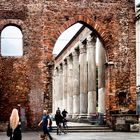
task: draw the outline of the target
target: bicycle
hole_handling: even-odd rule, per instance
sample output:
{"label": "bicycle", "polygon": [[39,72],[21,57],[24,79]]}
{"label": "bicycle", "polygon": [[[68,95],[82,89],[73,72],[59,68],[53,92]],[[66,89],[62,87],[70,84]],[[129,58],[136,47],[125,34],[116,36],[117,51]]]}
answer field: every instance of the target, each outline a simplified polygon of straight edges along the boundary
{"label": "bicycle", "polygon": [[67,121],[64,117],[63,121],[63,125],[62,132],[66,133],[64,134],[68,133],[68,128]]}
{"label": "bicycle", "polygon": [[57,135],[60,135],[63,131],[62,125],[61,124],[63,123],[59,123],[57,126]]}
{"label": "bicycle", "polygon": [[67,134],[68,133],[68,129],[67,120],[65,119],[63,119],[63,122],[62,122],[57,125],[57,135],[61,135],[62,133]]}

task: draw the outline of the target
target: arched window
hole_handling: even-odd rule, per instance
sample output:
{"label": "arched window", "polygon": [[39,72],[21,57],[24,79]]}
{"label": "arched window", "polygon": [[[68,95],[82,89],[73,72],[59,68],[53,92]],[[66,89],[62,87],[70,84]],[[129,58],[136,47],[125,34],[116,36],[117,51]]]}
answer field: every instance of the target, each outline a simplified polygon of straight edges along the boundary
{"label": "arched window", "polygon": [[22,56],[23,54],[23,36],[21,31],[18,27],[14,26],[10,26],[12,25],[6,27],[2,30],[1,35],[1,55],[4,56]]}

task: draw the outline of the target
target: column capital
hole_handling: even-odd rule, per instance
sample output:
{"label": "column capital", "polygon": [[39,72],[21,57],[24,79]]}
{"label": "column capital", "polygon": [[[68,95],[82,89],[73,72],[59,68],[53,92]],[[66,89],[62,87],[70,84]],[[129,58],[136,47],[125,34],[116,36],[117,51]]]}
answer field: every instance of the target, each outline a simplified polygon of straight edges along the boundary
{"label": "column capital", "polygon": [[58,68],[59,73],[62,73],[63,69],[62,64],[60,64],[59,63]]}
{"label": "column capital", "polygon": [[92,46],[90,45],[95,46],[97,38],[97,36],[93,35],[95,36],[89,35],[86,40],[87,40],[87,47],[91,47]]}
{"label": "column capital", "polygon": [[54,75],[57,76],[58,76],[59,70],[58,66],[56,67],[55,67],[54,71]]}
{"label": "column capital", "polygon": [[62,63],[64,67],[67,66],[67,59],[64,59]]}
{"label": "column capital", "polygon": [[86,44],[83,42],[82,41],[79,45],[80,54],[85,53],[86,53]]}
{"label": "column capital", "polygon": [[53,71],[53,76],[55,77],[57,74],[57,69],[55,67]]}
{"label": "column capital", "polygon": [[66,57],[68,65],[72,60],[72,53],[70,54]]}
{"label": "column capital", "polygon": [[74,49],[74,52],[73,50],[72,55],[73,59],[78,59],[79,57],[79,49]]}

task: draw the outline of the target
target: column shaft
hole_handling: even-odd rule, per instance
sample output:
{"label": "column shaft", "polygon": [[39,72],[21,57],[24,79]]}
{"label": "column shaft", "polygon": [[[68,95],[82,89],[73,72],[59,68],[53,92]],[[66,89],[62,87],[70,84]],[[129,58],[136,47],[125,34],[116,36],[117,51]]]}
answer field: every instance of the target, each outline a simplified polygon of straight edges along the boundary
{"label": "column shaft", "polygon": [[61,111],[63,109],[62,106],[63,92],[63,72],[62,65],[60,65],[59,68],[59,81],[58,82],[59,86],[59,90],[57,91],[59,91],[58,96],[58,106],[60,109]]}
{"label": "column shaft", "polygon": [[67,111],[67,81],[68,83],[67,78],[67,62],[68,61],[64,60],[63,65],[63,109],[66,109]]}
{"label": "column shaft", "polygon": [[72,59],[71,54],[69,57],[68,55],[67,61],[68,59],[67,63],[68,61],[68,74],[67,72],[68,77],[68,81],[67,92],[68,93],[67,96],[68,94],[67,99],[68,104],[67,105],[68,109],[69,117],[72,117],[73,111],[73,94],[72,87],[73,89],[72,75]]}
{"label": "column shaft", "polygon": [[105,65],[104,65],[106,60],[105,59],[105,51],[101,42],[97,43],[99,44],[98,49],[98,112],[104,114],[105,112]]}
{"label": "column shaft", "polygon": [[72,117],[77,117],[75,116],[79,115],[80,111],[80,87],[79,83],[80,85],[79,81],[80,77],[79,76],[79,51],[78,50],[74,50],[73,55],[73,114],[74,116]]}
{"label": "column shaft", "polygon": [[90,36],[92,35],[88,36],[87,41],[87,53],[88,59],[87,57],[88,61],[88,114],[90,115],[94,113],[96,113],[96,58],[95,54],[96,55],[95,51],[96,37],[92,37]]}
{"label": "column shaft", "polygon": [[59,100],[59,70],[57,66],[56,72],[55,85],[55,112],[59,106],[58,102]]}
{"label": "column shaft", "polygon": [[56,83],[56,68],[54,68],[53,75],[53,86],[52,84],[53,88],[52,87],[53,91],[52,100],[53,106],[52,104],[53,108],[52,111],[54,115],[56,107],[56,98],[55,100],[56,96],[56,85],[55,87]]}
{"label": "column shaft", "polygon": [[85,44],[81,43],[80,46],[80,57],[79,55],[80,63],[80,113],[81,115],[85,115],[87,112],[88,103],[87,100],[87,63],[86,48]]}

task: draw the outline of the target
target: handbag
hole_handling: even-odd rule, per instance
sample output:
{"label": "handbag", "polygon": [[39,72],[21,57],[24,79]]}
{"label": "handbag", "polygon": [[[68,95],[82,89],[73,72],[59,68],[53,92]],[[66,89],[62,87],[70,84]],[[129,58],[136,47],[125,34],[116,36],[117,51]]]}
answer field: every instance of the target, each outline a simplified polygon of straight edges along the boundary
{"label": "handbag", "polygon": [[12,128],[10,128],[10,124],[8,122],[7,131],[7,136],[10,137],[12,136]]}

